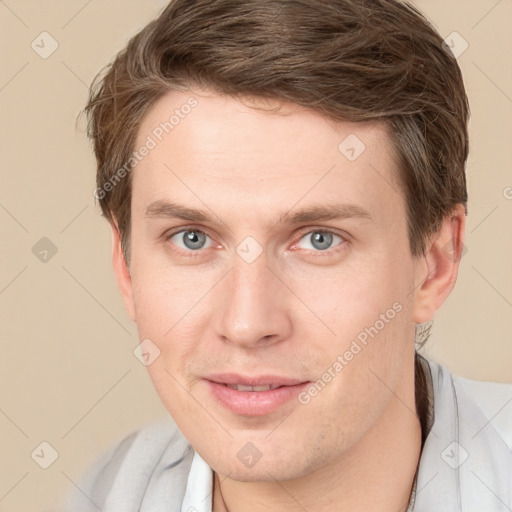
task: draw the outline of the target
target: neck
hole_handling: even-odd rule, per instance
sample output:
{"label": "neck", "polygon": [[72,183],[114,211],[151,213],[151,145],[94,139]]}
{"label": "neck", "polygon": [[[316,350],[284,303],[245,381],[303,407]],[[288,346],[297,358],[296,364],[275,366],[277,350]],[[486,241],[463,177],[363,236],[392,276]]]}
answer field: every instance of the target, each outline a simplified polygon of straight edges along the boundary
{"label": "neck", "polygon": [[410,375],[402,380],[402,384],[395,392],[381,418],[352,448],[330,464],[298,479],[281,482],[240,482],[214,473],[213,512],[269,512],[286,510],[290,512],[309,510],[347,512],[357,510],[385,512],[406,512],[421,451],[421,428],[416,407],[414,389],[414,368]]}

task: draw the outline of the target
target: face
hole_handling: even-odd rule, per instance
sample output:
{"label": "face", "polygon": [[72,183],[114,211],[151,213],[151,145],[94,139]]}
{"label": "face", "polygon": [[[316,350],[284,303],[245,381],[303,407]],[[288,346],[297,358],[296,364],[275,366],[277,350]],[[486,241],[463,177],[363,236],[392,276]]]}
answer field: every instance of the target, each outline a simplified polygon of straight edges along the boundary
{"label": "face", "polygon": [[[126,305],[138,328],[140,340],[149,340],[157,357],[147,368],[160,398],[190,443],[215,471],[239,480],[291,479],[309,473],[344,456],[386,416],[394,392],[411,393],[416,287],[420,270],[409,249],[405,205],[386,129],[378,123],[336,123],[294,104],[280,104],[280,112],[270,112],[268,102],[241,102],[214,92],[171,92],[154,105],[140,128],[135,147],[152,146],[133,171],[130,274],[119,278]],[[177,113],[168,134],[161,126],[173,112]]]}

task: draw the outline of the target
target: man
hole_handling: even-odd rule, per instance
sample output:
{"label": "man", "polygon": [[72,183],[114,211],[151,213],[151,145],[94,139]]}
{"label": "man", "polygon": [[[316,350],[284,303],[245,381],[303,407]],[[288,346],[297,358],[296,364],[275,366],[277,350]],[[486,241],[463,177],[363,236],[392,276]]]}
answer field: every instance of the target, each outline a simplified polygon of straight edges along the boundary
{"label": "man", "polygon": [[512,400],[512,386],[463,380],[417,354],[415,341],[454,288],[463,244],[467,199],[465,173],[469,108],[459,67],[440,37],[415,7],[392,0],[175,0],[134,38],[93,85],[86,110],[98,165],[96,196],[113,230],[113,265],[126,308],[137,327],[149,374],[170,416],[125,438],[92,467],[69,502],[69,510],[137,511],[411,511],[504,511],[512,509],[512,408],[497,413],[491,400]]}

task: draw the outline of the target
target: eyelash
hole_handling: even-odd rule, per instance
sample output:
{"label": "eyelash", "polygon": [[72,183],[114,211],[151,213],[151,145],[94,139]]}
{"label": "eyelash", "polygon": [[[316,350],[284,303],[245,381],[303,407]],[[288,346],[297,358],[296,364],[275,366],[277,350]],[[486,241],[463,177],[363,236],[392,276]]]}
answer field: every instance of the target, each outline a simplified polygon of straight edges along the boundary
{"label": "eyelash", "polygon": [[[324,251],[302,249],[313,255],[313,257],[318,257],[331,256],[344,249],[347,239],[346,235],[343,235],[339,233],[322,228],[308,228],[308,230],[301,232],[298,236],[297,241],[292,244],[296,246],[306,235],[314,233],[331,234],[339,237],[343,240],[333,247]],[[200,233],[205,235],[212,240],[212,238],[205,230],[197,228],[193,226],[186,226],[165,234],[165,241],[167,242],[175,235],[189,231]],[[180,249],[174,251],[183,256],[193,259],[199,258],[203,256],[203,250],[200,249],[195,251],[192,250],[184,251]]]}

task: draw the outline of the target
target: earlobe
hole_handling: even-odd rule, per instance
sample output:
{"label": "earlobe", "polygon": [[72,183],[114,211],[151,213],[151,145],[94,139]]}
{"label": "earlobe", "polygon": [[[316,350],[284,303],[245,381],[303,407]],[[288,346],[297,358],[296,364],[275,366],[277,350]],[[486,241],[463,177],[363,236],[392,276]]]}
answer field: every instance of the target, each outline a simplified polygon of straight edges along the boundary
{"label": "earlobe", "polygon": [[116,224],[111,223],[112,243],[112,263],[114,271],[126,310],[132,321],[136,321],[135,309],[134,305],[132,283],[130,272],[123,253],[121,241],[121,236]]}
{"label": "earlobe", "polygon": [[415,290],[413,316],[416,323],[421,324],[433,319],[434,315],[444,302],[451,292],[456,282],[460,260],[462,256],[464,248],[465,212],[463,205],[458,205],[452,214],[444,220],[440,228],[428,243],[426,255],[418,261],[416,282],[422,282]]}

